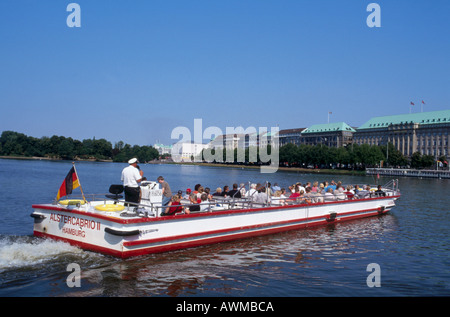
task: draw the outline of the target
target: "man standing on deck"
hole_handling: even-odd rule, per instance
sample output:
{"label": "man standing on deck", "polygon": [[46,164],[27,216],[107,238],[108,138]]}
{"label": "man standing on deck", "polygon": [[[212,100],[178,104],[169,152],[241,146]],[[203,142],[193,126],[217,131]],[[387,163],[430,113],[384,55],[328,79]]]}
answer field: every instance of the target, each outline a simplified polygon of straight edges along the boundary
{"label": "man standing on deck", "polygon": [[143,171],[140,171],[137,167],[138,160],[135,158],[128,160],[129,166],[123,169],[121,179],[124,185],[125,201],[131,203],[139,204],[140,198],[140,189],[139,184],[142,180],[143,175]]}
{"label": "man standing on deck", "polygon": [[169,185],[164,179],[162,176],[159,176],[157,180],[161,185],[162,191],[162,205],[165,206],[170,202],[172,195],[172,193]]}

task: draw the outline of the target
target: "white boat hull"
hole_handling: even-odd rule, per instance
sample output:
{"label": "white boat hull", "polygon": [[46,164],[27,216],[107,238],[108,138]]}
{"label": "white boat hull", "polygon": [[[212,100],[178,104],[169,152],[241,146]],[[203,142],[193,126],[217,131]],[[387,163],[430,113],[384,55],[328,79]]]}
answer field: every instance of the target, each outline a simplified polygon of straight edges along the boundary
{"label": "white boat hull", "polygon": [[291,230],[333,223],[384,214],[393,208],[399,195],[395,194],[391,196],[374,198],[320,203],[244,209],[235,209],[158,217],[123,217],[117,212],[100,212],[93,208],[97,202],[92,202],[83,206],[66,206],[46,204],[38,205],[33,205],[34,212],[30,215],[35,219],[34,230],[35,236],[65,241],[80,248],[123,258],[180,249]]}

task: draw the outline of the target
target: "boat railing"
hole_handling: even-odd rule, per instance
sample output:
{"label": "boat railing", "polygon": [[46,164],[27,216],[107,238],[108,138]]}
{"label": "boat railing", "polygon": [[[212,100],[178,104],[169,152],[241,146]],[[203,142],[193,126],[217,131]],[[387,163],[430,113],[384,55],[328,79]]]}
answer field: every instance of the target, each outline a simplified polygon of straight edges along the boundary
{"label": "boat railing", "polygon": [[341,202],[360,199],[374,198],[386,196],[394,196],[398,194],[398,182],[389,182],[387,186],[383,186],[383,193],[377,193],[372,190],[361,190],[359,194],[355,194],[351,197],[345,193],[341,197],[334,195],[330,198],[324,194],[315,194],[308,197],[304,196],[292,198],[287,197],[283,198],[272,197],[268,195],[266,202],[256,202],[251,197],[239,198],[215,196],[211,201],[204,201],[200,203],[195,203],[185,202],[179,205],[170,206],[170,205],[163,206],[159,205],[153,205],[154,209],[161,210],[154,216],[159,217],[163,211],[172,208],[182,207],[185,214],[185,208],[192,209],[193,206],[198,206],[200,210],[190,211],[191,214],[238,209],[247,209],[284,206],[293,205],[303,205],[314,204],[324,202]]}
{"label": "boat railing", "polygon": [[[123,205],[126,207],[120,215],[123,216],[133,216],[160,217],[162,213],[171,208],[181,207],[184,213],[187,207],[192,214],[199,213],[238,209],[247,209],[284,206],[293,205],[306,205],[327,202],[340,202],[358,199],[373,198],[383,196],[395,196],[399,194],[399,185],[397,179],[393,179],[382,186],[383,193],[379,193],[375,192],[376,185],[371,185],[371,190],[362,190],[358,193],[350,196],[344,192],[339,195],[330,195],[314,193],[310,195],[295,197],[277,197],[271,196],[267,193],[263,202],[255,201],[255,196],[249,196],[240,198],[234,195],[230,197],[214,196],[212,200],[203,201],[199,203],[192,203],[184,200],[182,204],[173,206],[169,205],[162,206],[160,202],[153,202],[148,199],[142,198],[140,203],[128,202],[123,199],[111,199],[107,193],[99,194],[87,194],[82,197],[69,195],[65,199],[73,202],[66,205],[77,207],[84,206],[83,201],[90,202],[95,202],[95,204],[106,204],[110,203]],[[200,210],[191,210],[194,206]],[[54,204],[59,203],[54,200]],[[361,185],[363,189],[365,185]],[[245,186],[241,186],[239,190]]]}

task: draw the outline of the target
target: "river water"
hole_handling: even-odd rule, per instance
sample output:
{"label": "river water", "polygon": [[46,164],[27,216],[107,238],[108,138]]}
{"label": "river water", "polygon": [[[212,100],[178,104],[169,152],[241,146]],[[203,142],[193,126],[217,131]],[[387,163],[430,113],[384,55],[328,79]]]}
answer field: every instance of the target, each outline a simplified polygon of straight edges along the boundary
{"label": "river water", "polygon": [[[63,180],[71,167],[71,162],[53,161],[13,160],[0,159],[0,201],[1,209],[0,232],[0,296],[23,297],[39,296],[46,297],[148,296],[161,297],[263,297],[380,296],[450,296],[450,240],[449,236],[450,214],[450,180],[400,178],[402,196],[393,210],[384,216],[363,219],[335,225],[294,231],[237,241],[122,260],[72,247],[67,244],[33,237],[32,203],[48,203],[54,199]],[[147,179],[155,180],[162,174],[175,191],[193,187],[198,183],[213,189],[242,182],[276,182],[285,187],[295,182],[339,180],[346,184],[385,183],[387,178],[376,179],[363,176],[342,176],[288,172],[264,174],[255,169],[204,167],[185,165],[150,165],[141,165]],[[110,184],[119,183],[121,171],[126,164],[82,162],[76,165],[80,181],[85,193],[107,193]],[[72,263],[79,264],[81,271],[80,287],[68,287],[67,278],[71,272],[67,266]],[[378,264],[378,283],[375,287],[367,281],[372,271],[369,265]]]}

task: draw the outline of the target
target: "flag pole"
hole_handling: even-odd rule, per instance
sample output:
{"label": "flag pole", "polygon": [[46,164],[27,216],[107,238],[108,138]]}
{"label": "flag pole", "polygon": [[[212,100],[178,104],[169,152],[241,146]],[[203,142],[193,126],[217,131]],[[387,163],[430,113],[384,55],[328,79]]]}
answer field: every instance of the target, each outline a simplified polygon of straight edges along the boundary
{"label": "flag pole", "polygon": [[82,189],[81,183],[79,178],[78,175],[77,170],[76,172],[75,162],[72,162],[75,172],[77,176],[77,178],[81,192],[84,202],[88,202],[87,201],[85,198],[84,193]]}

